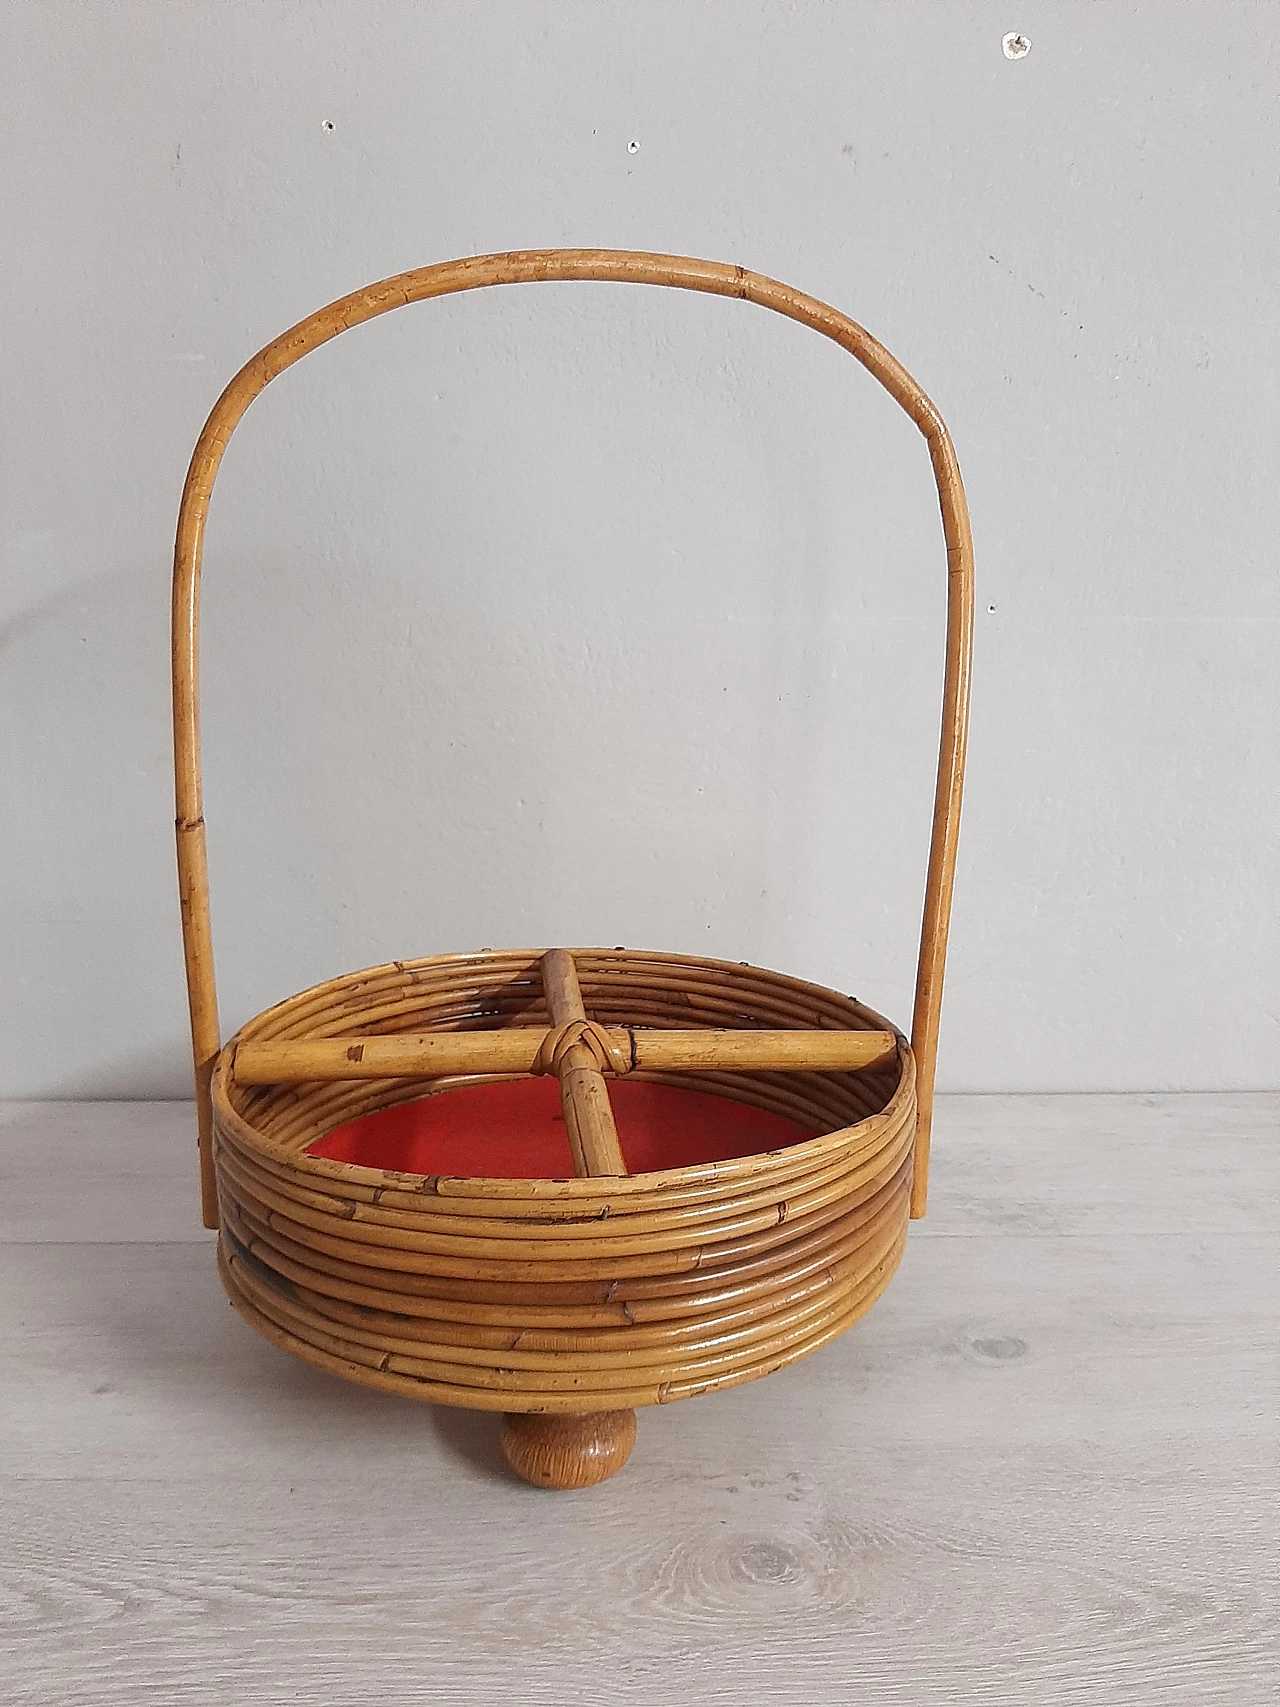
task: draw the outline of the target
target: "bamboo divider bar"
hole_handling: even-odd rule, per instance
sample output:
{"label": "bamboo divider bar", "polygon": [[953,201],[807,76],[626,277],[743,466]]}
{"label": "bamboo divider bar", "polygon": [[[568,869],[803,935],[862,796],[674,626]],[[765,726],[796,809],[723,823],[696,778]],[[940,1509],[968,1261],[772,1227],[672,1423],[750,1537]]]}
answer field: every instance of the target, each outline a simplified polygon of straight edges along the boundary
{"label": "bamboo divider bar", "polygon": [[[610,281],[707,292],[763,306],[826,336],[860,362],[906,412],[927,441],[939,501],[948,561],[948,620],[940,747],[911,1036],[918,1106],[911,1213],[924,1214],[934,1071],[967,737],[973,590],[972,544],[963,486],[951,440],[936,408],[908,373],[865,329],[839,311],[780,282],[729,264],[629,251],[570,249],[528,251],[448,262],[396,276],[322,308],[263,348],[232,380],[215,405],[197,443],[184,487],[175,545],[173,592],[173,678],[177,851],[198,1113],[202,1202],[205,1225],[217,1225],[212,1082],[220,1038],[205,856],[199,725],[199,593],[204,531],[213,488],[227,443],[246,410],[268,384],[301,358],[353,326],[413,302],[489,286],[555,280]],[[585,1077],[574,1107],[600,1109]],[[594,1075],[603,1092],[598,1066],[577,1065],[574,1070]],[[585,1119],[591,1133],[604,1129],[590,1113]]]}
{"label": "bamboo divider bar", "polygon": [[[510,1027],[492,1031],[366,1035],[360,1037],[237,1043],[232,1056],[232,1075],[241,1085],[260,1086],[298,1082],[331,1082],[381,1078],[532,1074],[555,1030],[536,1027]],[[888,1032],[711,1030],[683,1031],[609,1027],[606,1034],[624,1061],[620,1068],[609,1057],[601,1070],[621,1076],[625,1072],[778,1071],[847,1071],[882,1065],[896,1053],[896,1037]]]}
{"label": "bamboo divider bar", "polygon": [[615,1061],[622,1070],[629,1070],[630,1055],[588,1020],[572,956],[565,949],[552,949],[541,960],[542,981],[554,1029],[545,1035],[539,1049],[534,1070],[557,1072],[567,1132],[577,1174],[582,1178],[627,1174],[599,1056]]}

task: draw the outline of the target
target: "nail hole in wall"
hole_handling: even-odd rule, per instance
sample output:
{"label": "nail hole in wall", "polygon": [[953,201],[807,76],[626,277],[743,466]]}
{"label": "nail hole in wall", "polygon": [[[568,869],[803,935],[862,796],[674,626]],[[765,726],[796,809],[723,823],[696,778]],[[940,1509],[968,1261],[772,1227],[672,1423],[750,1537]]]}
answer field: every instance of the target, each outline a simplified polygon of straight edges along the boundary
{"label": "nail hole in wall", "polygon": [[331,132],[335,129],[333,121],[327,119],[322,122],[322,129],[326,132]]}
{"label": "nail hole in wall", "polygon": [[633,139],[628,143],[628,152],[633,155],[639,152],[640,145],[639,142]]}
{"label": "nail hole in wall", "polygon": [[996,604],[992,603],[987,606],[988,613],[992,613],[992,614],[996,612]]}
{"label": "nail hole in wall", "polygon": [[1023,34],[1016,32],[1005,34],[1002,40],[1002,46],[1005,57],[1011,60],[1016,60],[1025,57],[1031,50],[1031,40]]}

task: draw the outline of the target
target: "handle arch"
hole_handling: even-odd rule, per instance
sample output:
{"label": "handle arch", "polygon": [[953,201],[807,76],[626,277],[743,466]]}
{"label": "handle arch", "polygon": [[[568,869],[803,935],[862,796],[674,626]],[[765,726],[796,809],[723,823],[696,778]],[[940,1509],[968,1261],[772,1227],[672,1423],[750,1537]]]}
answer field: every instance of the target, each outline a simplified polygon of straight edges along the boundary
{"label": "handle arch", "polygon": [[178,876],[195,1074],[202,1205],[205,1226],[219,1224],[212,1159],[211,1073],[221,1046],[212,943],[201,776],[199,713],[199,598],[204,529],[217,472],[232,433],[254,399],[284,370],[349,328],[410,303],[491,286],[546,281],[610,281],[699,291],[756,303],[827,336],[861,363],[916,424],[928,444],[941,512],[948,565],[947,636],[939,757],[916,983],[911,1043],[916,1062],[918,1113],[911,1200],[913,1218],[925,1212],[935,1064],[967,742],[973,603],[973,555],[968,511],[956,455],[943,419],[925,393],[893,356],[861,326],[837,310],[780,282],[731,264],[633,251],[567,249],[514,252],[457,260],[406,272],[353,293],[317,311],[265,346],[232,379],[214,406],[197,441],[182,494],[176,537],[172,597],[172,664]]}

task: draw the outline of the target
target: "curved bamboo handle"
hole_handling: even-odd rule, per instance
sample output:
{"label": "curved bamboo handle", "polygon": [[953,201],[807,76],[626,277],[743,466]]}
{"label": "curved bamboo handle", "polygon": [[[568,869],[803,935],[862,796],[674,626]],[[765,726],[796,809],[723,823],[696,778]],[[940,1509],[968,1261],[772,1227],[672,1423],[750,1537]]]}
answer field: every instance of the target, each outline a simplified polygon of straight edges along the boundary
{"label": "curved bamboo handle", "polygon": [[542,250],[471,258],[418,269],[375,284],[321,309],[267,345],[240,370],[217,400],[197,442],[184,487],[177,528],[173,585],[173,685],[178,869],[198,1111],[204,1225],[218,1225],[212,1162],[211,1078],[220,1043],[209,906],[200,766],[198,675],[199,586],[204,528],[216,475],[228,441],[250,404],[271,381],[302,357],[355,325],[414,302],[487,286],[551,280],[611,281],[696,290],[757,303],[827,336],[857,359],[914,421],[928,443],[941,510],[948,560],[948,623],[940,750],[911,1039],[917,1065],[918,1118],[911,1204],[912,1216],[924,1214],[935,1061],[967,739],[973,596],[973,555],[967,507],[954,449],[939,412],[904,368],[856,322],[814,298],[741,267],[689,258],[610,250]]}

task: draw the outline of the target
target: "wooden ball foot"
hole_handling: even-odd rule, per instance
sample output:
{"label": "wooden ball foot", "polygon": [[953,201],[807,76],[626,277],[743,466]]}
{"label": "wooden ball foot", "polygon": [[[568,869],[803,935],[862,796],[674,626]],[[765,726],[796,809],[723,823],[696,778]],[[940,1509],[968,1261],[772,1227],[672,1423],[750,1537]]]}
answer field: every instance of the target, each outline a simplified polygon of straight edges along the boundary
{"label": "wooden ball foot", "polygon": [[608,1479],[626,1464],[636,1440],[636,1421],[634,1409],[558,1414],[505,1413],[499,1438],[506,1461],[517,1474],[535,1486],[562,1490],[586,1488]]}

